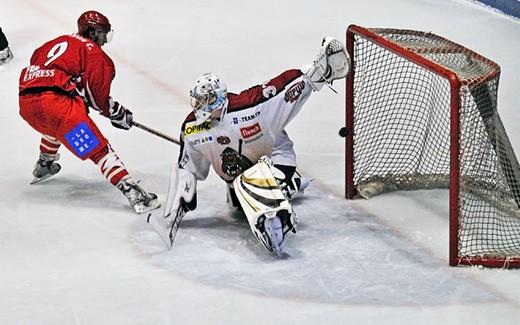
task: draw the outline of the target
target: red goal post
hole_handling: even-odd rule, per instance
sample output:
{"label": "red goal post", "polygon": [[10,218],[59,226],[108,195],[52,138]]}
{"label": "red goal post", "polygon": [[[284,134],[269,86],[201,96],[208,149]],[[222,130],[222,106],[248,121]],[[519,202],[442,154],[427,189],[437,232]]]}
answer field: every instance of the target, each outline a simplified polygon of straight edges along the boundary
{"label": "red goal post", "polygon": [[497,96],[500,67],[494,62],[463,46],[432,33],[411,30],[368,28],[350,25],[346,34],[346,47],[352,59],[352,70],[346,81],[346,159],[345,198],[368,197],[389,191],[449,188],[449,238],[450,244],[449,265],[479,265],[491,267],[520,267],[520,167],[497,111]]}

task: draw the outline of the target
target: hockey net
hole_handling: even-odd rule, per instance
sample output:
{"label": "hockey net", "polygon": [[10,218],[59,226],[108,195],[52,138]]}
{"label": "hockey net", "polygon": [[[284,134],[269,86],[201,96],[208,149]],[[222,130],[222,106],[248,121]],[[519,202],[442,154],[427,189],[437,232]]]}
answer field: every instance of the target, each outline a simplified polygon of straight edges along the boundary
{"label": "hockey net", "polygon": [[520,168],[497,110],[497,94],[500,69],[497,64],[462,46],[432,33],[408,30],[386,29],[370,29],[352,25],[347,29],[347,48],[353,61],[353,68],[347,80],[346,103],[346,126],[349,131],[346,142],[346,198],[353,198],[357,196],[368,197],[387,191],[449,188],[450,238],[450,265],[464,264],[497,267],[520,267]]}

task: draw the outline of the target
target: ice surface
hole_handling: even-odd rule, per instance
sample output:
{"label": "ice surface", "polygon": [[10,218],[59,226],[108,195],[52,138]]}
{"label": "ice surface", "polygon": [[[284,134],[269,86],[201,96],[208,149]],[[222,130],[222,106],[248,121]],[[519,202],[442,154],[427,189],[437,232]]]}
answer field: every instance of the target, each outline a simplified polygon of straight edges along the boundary
{"label": "ice surface", "polygon": [[241,291],[274,297],[332,303],[399,305],[434,305],[443,304],[447,301],[454,303],[497,301],[498,297],[474,281],[458,275],[456,271],[447,267],[445,261],[435,260],[419,247],[411,244],[372,217],[355,210],[344,199],[329,197],[322,191],[311,187],[304,198],[294,204],[299,218],[299,231],[285,242],[284,251],[289,255],[281,260],[267,255],[248,229],[247,221],[241,213],[229,211],[223,200],[213,197],[204,191],[200,192],[201,197],[211,197],[213,200],[200,200],[201,208],[196,216],[184,219],[173,249],[165,251],[158,237],[145,228],[136,233],[135,243],[159,265],[184,277],[191,278],[211,286],[234,288]]}

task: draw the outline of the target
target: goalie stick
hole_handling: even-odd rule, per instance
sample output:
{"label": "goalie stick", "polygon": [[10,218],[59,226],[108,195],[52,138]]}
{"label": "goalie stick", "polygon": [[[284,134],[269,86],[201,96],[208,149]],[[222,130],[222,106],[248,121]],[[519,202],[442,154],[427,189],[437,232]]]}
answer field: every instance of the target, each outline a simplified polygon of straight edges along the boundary
{"label": "goalie stick", "polygon": [[[169,212],[163,216],[158,216],[151,212],[147,215],[147,223],[151,225],[165,243],[170,250],[176,235],[179,224],[186,213],[185,209],[179,209],[171,225],[167,221],[171,214]],[[170,142],[180,145],[180,141],[165,134],[135,121],[132,121],[132,125],[145,131],[162,138]],[[166,209],[165,211],[168,211],[170,201],[172,200],[171,193],[176,193],[171,190],[173,171],[170,177],[170,186],[167,200]]]}
{"label": "goalie stick", "polygon": [[[179,207],[175,212],[171,211],[174,204],[174,198],[177,190],[178,180],[178,174],[177,165],[174,164],[171,170],[167,198],[163,213],[159,215],[156,210],[149,213],[147,217],[147,223],[151,225],[153,229],[157,232],[166,245],[168,249],[171,249],[180,223],[188,210],[183,208],[182,201]],[[176,214],[172,222],[169,221],[172,214],[172,212]]]}
{"label": "goalie stick", "polygon": [[155,215],[151,212],[148,214],[147,221],[154,229],[159,235],[166,245],[168,249],[171,249],[173,245],[179,225],[186,212],[184,209],[179,209],[170,227],[167,221],[171,214],[169,213],[162,217]]}

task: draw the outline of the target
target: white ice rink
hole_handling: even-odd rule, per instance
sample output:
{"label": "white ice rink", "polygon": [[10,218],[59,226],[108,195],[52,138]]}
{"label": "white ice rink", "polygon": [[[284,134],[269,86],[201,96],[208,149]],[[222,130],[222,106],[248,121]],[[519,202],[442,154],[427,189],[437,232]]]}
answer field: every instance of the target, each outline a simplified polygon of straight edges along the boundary
{"label": "white ice rink", "polygon": [[[182,121],[189,111],[188,90],[198,74],[210,71],[217,73],[233,92],[267,80],[288,68],[301,67],[313,61],[323,36],[329,35],[344,39],[346,27],[352,23],[369,27],[390,27],[431,31],[464,45],[499,63],[502,69],[499,94],[499,111],[517,155],[520,151],[520,103],[518,93],[520,81],[520,22],[466,0],[262,1],[198,1],[0,0],[0,22],[16,58],[0,71],[0,128],[2,144],[0,168],[0,324],[421,324],[520,324],[520,270],[480,269],[448,266],[448,203],[446,191],[385,194],[366,201],[347,201],[343,199],[344,140],[336,135],[344,120],[344,81],[336,83],[339,96],[327,89],[315,94],[287,130],[295,143],[301,172],[315,180],[305,197],[294,204],[300,220],[299,232],[285,241],[289,258],[279,260],[268,257],[253,238],[246,222],[225,205],[225,185],[212,173],[207,181],[199,184],[199,208],[182,222],[173,250],[168,251],[143,218],[130,210],[125,198],[100,175],[98,168],[89,161],[83,162],[61,149],[62,172],[41,185],[30,186],[31,172],[38,155],[39,136],[18,116],[17,91],[19,70],[26,65],[33,50],[47,39],[76,31],[76,18],[84,11],[95,8],[108,16],[116,32],[113,42],[104,48],[116,64],[117,74],[111,95],[134,112],[135,120],[176,137]],[[94,118],[132,174],[143,181],[145,187],[165,199],[171,164],[178,156],[177,146],[139,130],[121,131],[96,114]]]}

